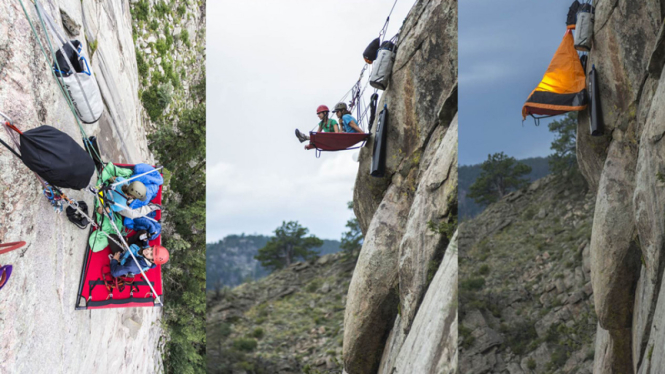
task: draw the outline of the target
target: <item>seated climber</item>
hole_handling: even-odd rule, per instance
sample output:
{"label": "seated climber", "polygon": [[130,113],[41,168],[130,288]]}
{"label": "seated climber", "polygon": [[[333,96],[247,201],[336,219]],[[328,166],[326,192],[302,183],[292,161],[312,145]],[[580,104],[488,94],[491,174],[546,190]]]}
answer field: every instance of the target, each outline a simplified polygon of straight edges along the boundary
{"label": "seated climber", "polygon": [[[329,108],[325,105],[320,105],[317,109],[317,115],[321,121],[319,122],[318,127],[318,132],[340,132],[339,126],[337,122],[333,119],[328,119],[329,112]],[[295,133],[297,137],[301,143],[306,141],[310,139],[309,136],[302,133],[296,128]]]}
{"label": "seated climber", "polygon": [[334,112],[340,120],[342,124],[344,132],[349,133],[365,133],[358,125],[356,119],[352,116],[345,103],[341,102],[335,105]]}
{"label": "seated climber", "polygon": [[[152,173],[144,174],[155,169],[151,166],[146,164],[137,164],[133,170],[116,166],[110,163],[103,169],[101,180],[103,182],[117,184],[108,197],[111,201],[111,209],[122,216],[131,219],[143,217],[157,210],[161,210],[161,206],[150,202],[156,195],[160,185],[164,182],[160,174],[156,171]],[[122,183],[126,178],[138,175],[142,175],[134,180]],[[97,213],[102,213],[101,207],[97,207]]]}
{"label": "seated climber", "polygon": [[[135,262],[131,254],[113,241],[110,241],[109,245],[112,253],[113,253],[110,264],[110,269],[112,277],[118,277],[127,275],[132,276],[140,273],[141,270],[146,271],[155,267],[159,264],[165,264],[169,259],[169,253],[167,249],[161,245],[157,245],[150,247],[148,244],[148,233],[144,231],[139,231],[132,236],[126,239],[129,249],[136,258]],[[110,235],[111,238],[120,243],[120,238],[116,235]],[[137,266],[136,262],[142,267]]]}

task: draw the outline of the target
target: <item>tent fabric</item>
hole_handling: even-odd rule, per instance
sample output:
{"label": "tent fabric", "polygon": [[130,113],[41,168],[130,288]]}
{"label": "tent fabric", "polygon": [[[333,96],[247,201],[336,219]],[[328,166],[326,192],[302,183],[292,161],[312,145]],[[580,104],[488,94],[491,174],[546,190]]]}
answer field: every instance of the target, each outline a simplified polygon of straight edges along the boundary
{"label": "tent fabric", "polygon": [[523,120],[529,115],[557,115],[572,111],[584,110],[587,106],[587,94],[585,78],[585,74],[577,52],[574,47],[574,39],[571,31],[567,30],[562,41],[553,58],[546,72],[538,86],[533,90],[522,109]]}
{"label": "tent fabric", "polygon": [[[76,309],[94,309],[140,307],[150,307],[159,306],[150,294],[151,290],[146,281],[140,273],[134,277],[138,291],[128,286],[121,292],[116,288],[109,294],[102,280],[102,275],[104,268],[110,266],[109,254],[111,253],[107,239],[105,248],[97,252],[93,252],[90,243],[86,248],[86,252],[79,287],[79,300]],[[145,272],[147,277],[160,297],[163,295],[162,275],[161,264]],[[160,187],[151,202],[161,205],[162,199],[162,188]],[[161,245],[161,236],[157,237],[149,241],[149,246]],[[159,220],[161,216],[161,211],[155,211],[155,219]],[[118,164],[121,168],[134,167],[133,165],[122,165]],[[91,228],[91,237],[97,232]],[[128,236],[134,235],[136,231],[130,231]]]}
{"label": "tent fabric", "polygon": [[22,160],[26,166],[52,185],[62,188],[83,189],[88,185],[95,170],[94,162],[86,151],[73,139],[65,133],[51,126],[45,125],[23,132],[20,137],[20,150]]}
{"label": "tent fabric", "polygon": [[310,149],[316,149],[324,151],[338,151],[347,149],[358,143],[365,141],[370,135],[369,133],[336,133],[314,132],[310,132],[310,144],[305,148]]}

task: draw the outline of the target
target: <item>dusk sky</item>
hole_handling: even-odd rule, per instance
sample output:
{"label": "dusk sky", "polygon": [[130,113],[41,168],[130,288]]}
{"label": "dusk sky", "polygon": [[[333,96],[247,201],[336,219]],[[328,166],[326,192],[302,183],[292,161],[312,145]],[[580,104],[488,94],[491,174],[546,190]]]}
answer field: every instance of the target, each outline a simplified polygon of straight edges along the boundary
{"label": "dusk sky", "polygon": [[551,153],[550,146],[553,137],[546,125],[552,120],[543,120],[538,128],[529,116],[522,125],[521,109],[528,96],[542,78],[566,31],[566,16],[572,0],[560,1],[505,0],[501,1],[477,0],[459,1],[459,165],[476,164],[485,161],[488,154],[504,151],[508,155],[519,159],[538,156],[545,156]]}

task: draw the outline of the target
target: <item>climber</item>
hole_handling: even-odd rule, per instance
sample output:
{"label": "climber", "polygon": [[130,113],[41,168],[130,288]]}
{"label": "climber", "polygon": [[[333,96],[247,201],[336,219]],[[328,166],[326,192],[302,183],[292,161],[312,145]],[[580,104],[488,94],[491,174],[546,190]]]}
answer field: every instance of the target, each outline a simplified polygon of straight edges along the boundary
{"label": "climber", "polygon": [[356,119],[352,116],[345,103],[341,102],[335,105],[334,111],[340,120],[342,124],[344,132],[349,133],[365,133],[358,125]]}
{"label": "climber", "polygon": [[[101,182],[112,183],[111,187],[113,187],[112,193],[108,196],[112,202],[111,209],[115,212],[131,220],[145,216],[157,210],[161,210],[161,206],[150,202],[154,197],[159,187],[163,183],[163,179],[158,172],[144,174],[156,169],[149,165],[143,164],[134,165],[134,170],[119,167],[110,163],[102,172]],[[122,183],[126,177],[139,176],[130,182]],[[102,207],[97,207],[97,213],[102,214]]]}
{"label": "climber", "polygon": [[[161,210],[160,204],[149,203],[146,205],[133,209],[129,207],[135,199],[144,202],[147,200],[146,194],[147,190],[145,185],[139,181],[133,181],[130,183],[122,183],[118,185],[112,190],[112,194],[108,196],[112,204],[110,209],[126,218],[134,219],[145,216],[156,210]],[[108,180],[112,183],[125,181],[125,178],[119,177],[112,177]],[[102,208],[98,206],[97,212],[102,214]]]}
{"label": "climber", "polygon": [[[340,132],[339,126],[337,122],[333,119],[328,119],[329,112],[329,108],[325,105],[320,105],[317,109],[317,115],[321,121],[319,122],[318,127],[318,132]],[[301,143],[306,141],[310,139],[309,136],[302,133],[296,128],[295,133],[297,137]]]}
{"label": "climber", "polygon": [[[143,271],[146,271],[155,267],[166,263],[169,259],[169,253],[167,249],[160,245],[148,246],[148,234],[144,231],[139,231],[134,235],[125,239],[129,246],[129,248],[137,259]],[[110,245],[111,252],[113,253],[110,264],[111,274],[114,278],[127,275],[132,276],[140,273],[140,270],[130,253],[112,241],[111,240]],[[116,241],[120,242],[118,235],[111,235]]]}

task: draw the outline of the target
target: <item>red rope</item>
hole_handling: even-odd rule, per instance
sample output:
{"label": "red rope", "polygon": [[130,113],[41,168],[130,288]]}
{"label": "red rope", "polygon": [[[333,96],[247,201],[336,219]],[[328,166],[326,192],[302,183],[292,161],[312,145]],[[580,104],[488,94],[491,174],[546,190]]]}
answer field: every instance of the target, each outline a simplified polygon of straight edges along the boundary
{"label": "red rope", "polygon": [[5,121],[5,125],[18,133],[22,135],[23,133],[14,125],[7,121],[6,123]]}

